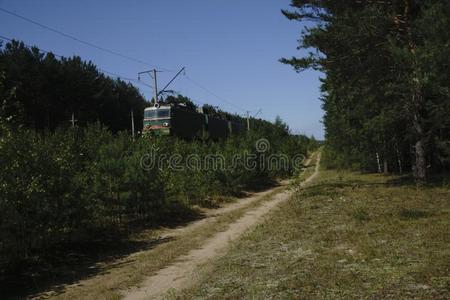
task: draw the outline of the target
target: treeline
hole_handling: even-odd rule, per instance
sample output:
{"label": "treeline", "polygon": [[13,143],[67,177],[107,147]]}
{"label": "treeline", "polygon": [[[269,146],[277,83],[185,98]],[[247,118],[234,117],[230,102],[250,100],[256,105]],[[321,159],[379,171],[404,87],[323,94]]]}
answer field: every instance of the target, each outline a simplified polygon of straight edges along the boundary
{"label": "treeline", "polygon": [[281,60],[291,65],[299,72],[310,67],[327,74],[322,86],[323,96],[324,121],[326,132],[328,165],[335,167],[350,167],[367,171],[402,172],[413,170],[417,181],[424,182],[428,173],[449,170],[450,160],[450,2],[445,0],[403,0],[381,1],[366,0],[324,1],[295,0],[291,2],[292,9],[282,12],[291,20],[308,21],[309,27],[303,30],[300,48],[308,50],[309,56]]}
{"label": "treeline", "polygon": [[137,128],[142,127],[143,111],[146,105],[144,99],[134,86],[119,79],[113,79],[105,75],[91,62],[82,61],[80,57],[58,58],[51,53],[44,54],[37,47],[29,48],[21,42],[13,41],[3,46],[0,52],[0,73],[4,73],[3,84],[5,89],[14,91],[14,98],[2,99],[0,117],[7,119],[11,125],[21,125],[41,131],[45,129],[53,130],[61,126],[68,127],[73,113],[78,125],[84,126],[89,123],[98,122],[104,124],[114,132],[130,128],[130,114],[133,109],[135,116],[135,121]]}

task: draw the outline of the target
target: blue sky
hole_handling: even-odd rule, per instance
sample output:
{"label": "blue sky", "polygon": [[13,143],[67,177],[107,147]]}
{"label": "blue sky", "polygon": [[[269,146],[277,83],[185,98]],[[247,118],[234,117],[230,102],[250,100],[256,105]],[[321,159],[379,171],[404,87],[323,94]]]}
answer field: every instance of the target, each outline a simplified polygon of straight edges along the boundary
{"label": "blue sky", "polygon": [[[324,75],[314,71],[307,71],[297,74],[291,67],[278,63],[279,58],[302,54],[296,49],[302,24],[287,20],[279,10],[289,7],[290,0],[188,0],[150,0],[146,1],[128,0],[67,1],[51,0],[0,0],[0,7],[8,10],[97,45],[158,66],[168,70],[176,70],[185,66],[187,76],[181,76],[171,85],[172,89],[191,98],[198,103],[207,103],[218,106],[225,110],[245,115],[245,110],[262,111],[259,117],[273,121],[278,114],[289,125],[293,132],[310,134],[323,139],[322,112],[320,105],[319,77]],[[131,78],[137,78],[137,72],[152,68],[147,66],[100,51],[29,23],[0,11],[0,35],[17,39],[64,56],[78,55],[95,63],[99,68]],[[163,72],[158,74],[159,87],[163,85],[173,76],[174,72]],[[148,100],[152,92],[148,86],[136,85]],[[149,82],[150,77],[142,77]],[[206,91],[194,83],[200,84]]]}

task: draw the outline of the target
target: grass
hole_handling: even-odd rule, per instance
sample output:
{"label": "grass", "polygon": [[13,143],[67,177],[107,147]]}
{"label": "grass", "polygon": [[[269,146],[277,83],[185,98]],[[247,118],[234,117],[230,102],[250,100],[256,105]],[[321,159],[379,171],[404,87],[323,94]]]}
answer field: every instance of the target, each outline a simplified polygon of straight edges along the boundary
{"label": "grass", "polygon": [[409,185],[393,184],[395,178],[379,175],[367,175],[329,170],[323,171],[313,184],[295,193],[293,197],[268,216],[266,222],[258,226],[234,244],[227,255],[212,263],[204,266],[200,281],[192,287],[183,291],[171,294],[170,298],[189,299],[265,299],[269,298],[282,299],[381,299],[448,299],[450,292],[450,188],[443,186],[435,186],[419,188]]}

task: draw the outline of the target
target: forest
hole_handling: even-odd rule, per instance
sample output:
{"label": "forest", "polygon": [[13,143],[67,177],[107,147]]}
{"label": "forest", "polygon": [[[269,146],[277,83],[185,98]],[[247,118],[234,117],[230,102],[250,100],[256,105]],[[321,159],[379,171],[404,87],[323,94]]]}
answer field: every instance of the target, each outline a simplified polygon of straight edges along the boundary
{"label": "forest", "polygon": [[[14,41],[5,45],[0,52],[0,93],[1,97],[0,126],[0,277],[8,273],[16,273],[49,260],[53,251],[78,243],[124,237],[135,229],[185,219],[194,213],[193,206],[211,206],[222,198],[237,195],[242,191],[272,184],[278,179],[289,176],[299,171],[301,165],[289,164],[286,168],[266,169],[270,154],[285,154],[292,158],[297,155],[305,155],[317,146],[317,141],[302,135],[292,135],[287,125],[279,118],[274,122],[251,118],[251,130],[242,135],[218,141],[196,140],[187,141],[173,137],[131,137],[130,111],[134,110],[137,130],[142,129],[143,108],[149,105],[134,86],[121,80],[106,76],[91,62],[82,61],[79,57],[57,58],[51,53],[43,53],[36,47],[30,49],[21,42]],[[195,154],[200,161],[211,155],[221,155],[229,168],[179,168],[162,167],[146,168],[142,164],[143,158],[150,154],[160,157],[179,156],[183,167],[189,154]],[[204,106],[205,113],[244,122],[242,118],[209,106]],[[184,103],[193,109],[197,108],[188,97],[171,95],[160,100],[166,103]],[[250,155],[257,157],[254,168],[247,168],[242,160],[232,165],[235,155]],[[254,145],[262,137],[270,143],[263,156]],[[75,127],[70,121],[72,113],[76,116]]]}
{"label": "forest", "polygon": [[299,48],[308,53],[300,57],[284,58],[280,61],[290,65],[299,72],[310,68],[321,71],[326,75],[322,82],[322,106],[325,112],[324,120],[327,149],[324,156],[328,166],[350,168],[367,172],[408,173],[412,171],[419,184],[426,182],[428,177],[443,172],[448,172],[450,167],[450,44],[450,2],[445,0],[401,0],[379,1],[372,0],[326,1],[292,0],[290,9],[284,10],[283,14],[290,20],[307,22],[301,33]]}

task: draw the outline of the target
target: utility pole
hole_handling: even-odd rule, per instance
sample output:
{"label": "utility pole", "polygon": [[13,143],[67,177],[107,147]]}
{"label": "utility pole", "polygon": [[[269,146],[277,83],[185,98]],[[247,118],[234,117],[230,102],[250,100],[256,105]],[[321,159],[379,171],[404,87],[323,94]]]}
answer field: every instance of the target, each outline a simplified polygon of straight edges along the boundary
{"label": "utility pole", "polygon": [[185,69],[185,66],[178,71],[178,72],[166,85],[161,91],[158,91],[157,78],[157,72],[161,72],[155,69],[139,72],[138,75],[138,80],[140,80],[140,75],[145,73],[150,74],[151,78],[152,76],[154,81],[153,87],[154,86],[153,92],[154,90],[154,105],[156,106],[158,99],[159,94],[161,94],[165,92],[167,87],[174,81],[176,77],[180,75]]}
{"label": "utility pole", "polygon": [[131,111],[131,120],[132,134],[133,140],[135,137],[135,128],[134,121],[134,117],[133,108]]}
{"label": "utility pole", "polygon": [[74,112],[73,111],[72,116],[70,121],[72,125],[72,128],[76,127],[75,126],[75,122],[77,121],[74,116]]}
{"label": "utility pole", "polygon": [[138,73],[138,80],[140,80],[140,75],[143,74],[149,74],[152,78],[153,76],[154,82],[154,102],[153,100],[155,107],[158,101],[157,99],[158,95],[157,80],[157,72],[159,72],[155,69],[153,69],[151,70],[143,71]]}
{"label": "utility pole", "polygon": [[250,124],[249,115],[250,111],[246,111],[246,114],[247,118],[246,116],[247,122],[247,131],[250,131]]}
{"label": "utility pole", "polygon": [[154,105],[155,107],[158,101],[158,97],[157,80],[157,70],[155,69],[153,69],[154,88]]}
{"label": "utility pole", "polygon": [[[252,112],[247,110],[246,112],[247,126],[247,131],[250,131],[250,112]],[[253,115],[253,118],[257,118],[256,117],[261,111],[261,109],[260,109],[255,113],[257,114]]]}

